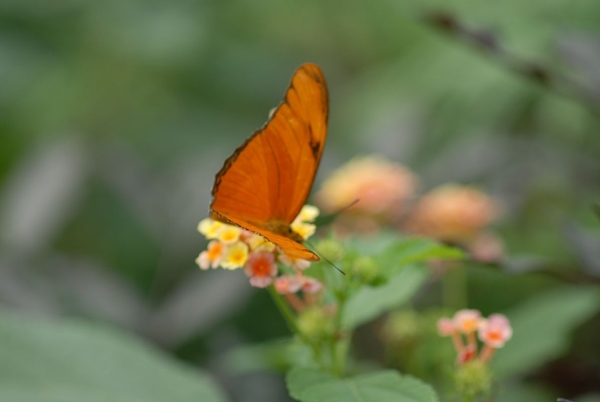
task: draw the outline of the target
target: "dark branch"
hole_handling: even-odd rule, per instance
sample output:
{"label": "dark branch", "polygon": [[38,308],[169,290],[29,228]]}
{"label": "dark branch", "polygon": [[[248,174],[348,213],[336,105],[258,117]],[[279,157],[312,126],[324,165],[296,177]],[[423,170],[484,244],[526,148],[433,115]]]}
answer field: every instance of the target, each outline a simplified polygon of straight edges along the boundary
{"label": "dark branch", "polygon": [[528,60],[510,52],[499,43],[497,36],[488,30],[478,30],[465,27],[455,16],[446,12],[432,12],[425,16],[424,22],[449,36],[459,40],[477,49],[496,61],[500,65],[507,70],[523,77],[561,96],[574,100],[588,108],[596,118],[600,118],[600,98],[584,86],[560,73],[551,69],[539,62]]}

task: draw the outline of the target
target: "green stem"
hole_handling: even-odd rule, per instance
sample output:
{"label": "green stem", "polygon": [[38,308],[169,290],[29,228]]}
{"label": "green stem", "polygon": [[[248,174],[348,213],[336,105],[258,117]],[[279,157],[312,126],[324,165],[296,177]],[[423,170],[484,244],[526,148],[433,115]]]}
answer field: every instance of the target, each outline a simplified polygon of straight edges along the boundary
{"label": "green stem", "polygon": [[275,304],[278,309],[286,322],[291,332],[302,337],[303,337],[296,323],[296,317],[290,308],[279,293],[275,289],[273,285],[268,287],[269,293]]}
{"label": "green stem", "polygon": [[349,350],[351,335],[346,332],[342,327],[342,317],[347,297],[346,290],[347,292],[347,286],[342,290],[333,291],[337,298],[338,310],[336,316],[334,334],[335,337],[331,339],[332,370],[335,375],[339,376],[343,376],[346,369],[347,357]]}
{"label": "green stem", "polygon": [[296,323],[296,316],[289,306],[279,293],[275,289],[273,285],[268,287],[269,293],[274,302],[287,324],[291,332],[301,338],[303,342],[311,348],[313,352],[316,363],[317,361],[323,368],[323,362],[321,362],[322,356],[320,349],[315,345],[301,332]]}

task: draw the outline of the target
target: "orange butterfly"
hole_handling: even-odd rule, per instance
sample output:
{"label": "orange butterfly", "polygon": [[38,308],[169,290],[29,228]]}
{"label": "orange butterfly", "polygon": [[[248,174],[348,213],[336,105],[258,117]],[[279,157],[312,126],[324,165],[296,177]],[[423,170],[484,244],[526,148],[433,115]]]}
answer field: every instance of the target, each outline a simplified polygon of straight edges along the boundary
{"label": "orange butterfly", "polygon": [[262,236],[279,247],[289,257],[317,261],[319,257],[303,245],[303,238],[289,227],[306,201],[313,183],[325,144],[328,114],[328,93],[324,76],[317,64],[305,63],[296,70],[283,100],[263,127],[255,132],[227,158],[222,168],[217,174],[212,192],[213,198],[210,208],[210,215],[212,219],[239,226]]}

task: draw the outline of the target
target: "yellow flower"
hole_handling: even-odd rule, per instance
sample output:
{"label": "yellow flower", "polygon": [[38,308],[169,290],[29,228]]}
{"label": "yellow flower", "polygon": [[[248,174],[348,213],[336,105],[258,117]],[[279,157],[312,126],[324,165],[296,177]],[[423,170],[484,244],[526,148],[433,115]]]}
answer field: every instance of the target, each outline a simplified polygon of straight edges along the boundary
{"label": "yellow flower", "polygon": [[245,241],[249,244],[251,251],[264,251],[273,252],[275,249],[275,245],[263,237],[253,233],[249,240]]}
{"label": "yellow flower", "polygon": [[301,236],[306,240],[307,239],[315,233],[316,229],[316,225],[310,223],[306,223],[295,221],[290,225],[293,231],[297,233]]}
{"label": "yellow flower", "polygon": [[237,241],[229,246],[222,260],[220,265],[225,269],[232,270],[243,267],[247,260],[249,252],[248,245],[241,241]]}
{"label": "yellow flower", "polygon": [[222,229],[225,224],[211,219],[210,218],[206,218],[199,222],[197,229],[200,233],[204,235],[208,239],[213,239],[217,238],[218,232]]}
{"label": "yellow flower", "polygon": [[237,242],[240,238],[241,233],[242,235],[242,229],[238,227],[231,225],[223,224],[220,230],[218,231],[217,236],[218,239],[225,244],[231,244]]}
{"label": "yellow flower", "polygon": [[299,220],[303,222],[312,222],[316,219],[320,212],[318,208],[314,206],[310,205],[304,205],[301,210],[296,220]]}
{"label": "yellow flower", "polygon": [[316,225],[307,222],[313,222],[319,214],[319,208],[309,205],[304,205],[298,215],[290,225],[293,230],[306,240],[315,233],[316,229]]}

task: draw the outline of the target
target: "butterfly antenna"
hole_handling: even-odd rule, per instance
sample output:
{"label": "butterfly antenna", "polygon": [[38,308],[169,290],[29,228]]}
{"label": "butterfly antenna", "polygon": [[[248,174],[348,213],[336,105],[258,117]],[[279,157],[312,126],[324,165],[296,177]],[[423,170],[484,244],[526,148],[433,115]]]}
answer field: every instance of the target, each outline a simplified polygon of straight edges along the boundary
{"label": "butterfly antenna", "polygon": [[311,246],[313,252],[319,256],[322,259],[328,263],[332,266],[338,271],[344,275],[346,275],[346,273],[338,267],[331,261],[316,251],[316,248],[309,242],[305,240],[305,244],[306,243]]}
{"label": "butterfly antenna", "polygon": [[357,204],[360,200],[359,198],[356,198],[346,206],[343,207],[334,214],[335,215],[341,214],[343,212],[347,210],[351,207]]}

